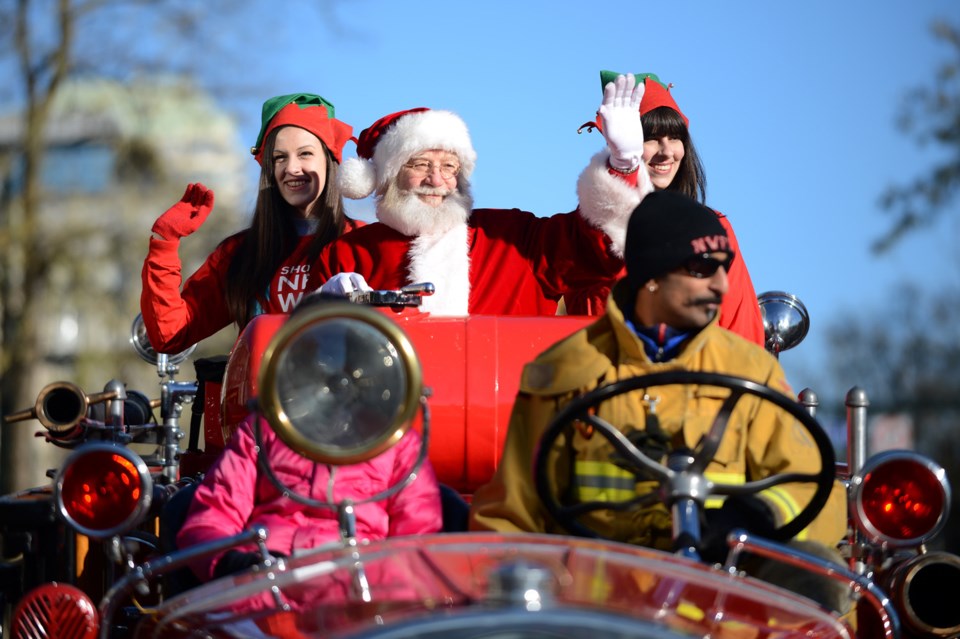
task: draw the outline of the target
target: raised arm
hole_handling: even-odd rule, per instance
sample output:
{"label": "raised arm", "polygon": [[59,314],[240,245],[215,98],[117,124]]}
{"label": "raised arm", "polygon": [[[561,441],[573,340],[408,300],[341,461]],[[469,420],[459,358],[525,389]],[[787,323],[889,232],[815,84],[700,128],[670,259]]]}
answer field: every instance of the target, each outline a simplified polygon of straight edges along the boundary
{"label": "raised arm", "polygon": [[188,185],[182,198],[155,221],[148,252],[142,268],[141,310],[150,342],[158,352],[172,353],[178,352],[211,335],[230,323],[223,291],[223,284],[234,245],[224,242],[186,282],[181,291],[182,267],[179,255],[179,240],[197,231],[214,208],[214,192],[200,183]]}

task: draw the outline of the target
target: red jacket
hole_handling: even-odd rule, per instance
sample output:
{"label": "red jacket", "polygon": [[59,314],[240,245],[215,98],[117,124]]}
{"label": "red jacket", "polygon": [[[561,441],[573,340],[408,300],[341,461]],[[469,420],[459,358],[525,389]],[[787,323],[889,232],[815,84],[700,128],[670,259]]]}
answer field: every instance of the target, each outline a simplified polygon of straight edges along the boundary
{"label": "red jacket", "polygon": [[[642,168],[632,174],[624,175],[610,169],[608,164],[609,150],[603,150],[592,158],[591,163],[581,175],[577,187],[581,210],[588,217],[598,219],[612,211],[633,211],[643,198],[653,187]],[[735,235],[727,218],[718,212],[718,216],[728,235],[731,245],[737,256],[728,274],[729,289],[722,302],[720,313],[720,325],[761,346],[765,344],[763,324],[755,292]],[[565,313],[573,315],[602,315],[606,306],[608,294],[615,281],[626,273],[622,270],[616,276],[598,285],[564,294]],[[613,252],[623,256],[625,233],[611,235]]]}
{"label": "red jacket", "polygon": [[[141,311],[151,344],[158,352],[177,353],[210,336],[233,322],[227,308],[224,291],[228,269],[246,231],[242,231],[222,241],[194,274],[182,283],[181,264],[178,252],[180,241],[151,238],[148,253],[142,269]],[[259,313],[289,313],[305,292],[316,289],[323,281],[310,277],[310,265],[306,264],[306,250],[314,235],[302,236],[298,244],[274,275],[266,295],[268,303]],[[347,219],[347,230],[358,228],[363,223]]]}

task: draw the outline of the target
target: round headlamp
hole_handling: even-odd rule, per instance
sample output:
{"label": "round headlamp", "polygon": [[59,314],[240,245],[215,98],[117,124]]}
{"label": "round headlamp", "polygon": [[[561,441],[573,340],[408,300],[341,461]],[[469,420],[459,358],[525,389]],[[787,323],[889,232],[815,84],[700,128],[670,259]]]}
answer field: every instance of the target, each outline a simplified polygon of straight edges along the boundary
{"label": "round headlamp", "polygon": [[271,340],[263,357],[258,382],[260,411],[287,446],[318,462],[340,464],[356,463],[374,457],[396,443],[411,426],[422,392],[422,371],[410,341],[397,325],[380,312],[364,306],[343,302],[329,301],[294,313]]}

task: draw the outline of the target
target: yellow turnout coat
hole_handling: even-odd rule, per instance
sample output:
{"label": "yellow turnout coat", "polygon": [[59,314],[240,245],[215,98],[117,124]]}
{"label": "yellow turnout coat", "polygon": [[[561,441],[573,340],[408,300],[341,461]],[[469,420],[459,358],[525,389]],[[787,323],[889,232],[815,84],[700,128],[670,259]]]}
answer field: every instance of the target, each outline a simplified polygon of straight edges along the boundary
{"label": "yellow turnout coat", "polygon": [[[645,354],[642,342],[625,323],[623,313],[614,300],[624,293],[624,284],[618,284],[609,300],[605,317],[556,344],[524,368],[500,464],[492,480],[473,496],[470,521],[471,530],[563,532],[542,506],[533,482],[533,459],[539,439],[559,410],[575,397],[615,381],[657,372],[676,370],[715,372],[751,379],[794,397],[777,360],[763,349],[718,326],[716,320],[690,339],[674,360],[655,364]],[[822,465],[812,438],[796,420],[770,402],[745,394],[734,409],[716,456],[707,468],[707,477],[715,482],[740,483],[786,472],[817,473]],[[595,500],[622,501],[651,490],[655,484],[620,467],[607,440],[582,423],[561,435],[547,459],[558,484],[556,493],[564,503]],[[661,427],[671,439],[670,446],[694,448],[710,427],[728,390],[716,387],[689,385],[651,388],[645,401],[643,389],[600,404],[598,416],[626,433],[644,428],[652,401]],[[665,505],[658,504],[625,512],[598,511],[583,517],[582,523],[615,540],[668,550],[671,546],[671,517]],[[817,519],[798,536],[834,547],[846,533],[846,496],[842,484],[836,481],[829,501]],[[793,518],[811,498],[815,484],[784,484],[758,494],[775,512],[778,525]],[[720,505],[719,497],[708,501],[708,507]]]}

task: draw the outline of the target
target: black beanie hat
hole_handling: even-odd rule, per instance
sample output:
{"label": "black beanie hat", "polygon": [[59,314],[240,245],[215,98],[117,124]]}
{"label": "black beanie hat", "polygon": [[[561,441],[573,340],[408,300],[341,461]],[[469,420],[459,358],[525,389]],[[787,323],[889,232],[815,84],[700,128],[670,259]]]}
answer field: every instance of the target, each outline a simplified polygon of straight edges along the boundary
{"label": "black beanie hat", "polygon": [[732,252],[726,232],[720,222],[716,212],[687,196],[672,191],[656,191],[645,196],[630,216],[627,228],[624,254],[628,281],[633,291],[637,291],[648,281],[678,268],[688,259],[694,256],[717,251]]}

